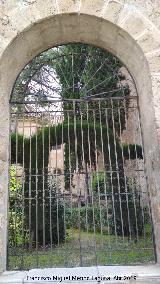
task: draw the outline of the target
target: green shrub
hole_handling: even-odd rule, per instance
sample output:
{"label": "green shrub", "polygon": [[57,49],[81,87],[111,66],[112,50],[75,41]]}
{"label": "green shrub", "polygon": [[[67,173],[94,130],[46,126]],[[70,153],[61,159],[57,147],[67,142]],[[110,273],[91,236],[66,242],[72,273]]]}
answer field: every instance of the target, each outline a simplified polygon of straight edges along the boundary
{"label": "green shrub", "polygon": [[[150,223],[150,220],[148,207],[142,208],[142,198],[140,190],[137,184],[136,180],[132,179],[132,182],[129,177],[125,179],[123,171],[119,173],[119,177],[117,177],[117,173],[112,174],[113,179],[111,183],[110,176],[104,173],[96,174],[93,177],[92,185],[92,189],[97,200],[100,199],[101,204],[103,199],[107,199],[107,205],[109,209],[109,217],[110,233],[113,234],[128,236],[131,234],[132,237],[136,239],[138,234],[138,236],[143,235],[145,224]],[[119,183],[117,182],[119,178]]]}
{"label": "green shrub", "polygon": [[[31,196],[32,200],[29,205],[29,180],[30,176],[28,175],[25,180],[25,196],[26,200],[25,205],[25,213],[27,226],[29,229],[29,217],[31,220],[30,229],[32,238],[31,241],[33,246],[37,241],[39,246],[47,245],[53,243],[51,244],[56,244],[64,240],[65,235],[64,212],[64,207],[62,198],[60,190],[60,186],[53,176],[49,178],[47,169],[46,172],[39,171],[39,175],[37,180],[35,176],[32,176],[30,181],[31,191]],[[31,217],[29,214],[29,209],[30,207]],[[37,231],[38,233],[38,240],[36,236]]]}
{"label": "green shrub", "polygon": [[107,220],[107,210],[104,206],[100,206],[96,205],[94,206],[88,205],[90,206],[85,206],[78,208],[79,207],[75,208],[71,209],[72,208],[67,209],[66,214],[66,220],[67,228],[72,228],[70,227],[77,229],[80,227],[80,229],[86,231],[86,230],[90,231],[94,231],[94,227],[96,231],[96,232],[100,232],[102,230],[108,232],[108,226],[110,225],[109,222],[111,222],[111,219]]}
{"label": "green shrub", "polygon": [[[10,196],[9,209],[9,247],[13,247],[21,245],[25,245],[24,246],[29,244],[29,232],[27,228],[25,220],[25,216],[22,216],[22,185],[20,180],[16,176],[16,168],[13,164],[10,168],[10,183],[9,192]],[[23,233],[22,231],[23,228]]]}
{"label": "green shrub", "polygon": [[[39,246],[43,246],[43,238],[45,234],[45,245],[50,244],[51,242],[51,233],[52,235],[52,243],[55,244],[64,240],[65,233],[64,228],[64,208],[62,203],[59,199],[58,204],[58,210],[57,207],[57,203],[56,194],[59,189],[54,180],[48,182],[48,175],[45,175],[45,179],[43,183],[43,175],[39,176],[37,181],[35,175],[31,177],[25,173],[24,184],[24,197],[22,191],[22,183],[20,179],[16,177],[16,168],[13,164],[10,169],[10,192],[9,219],[9,247],[14,248],[14,247],[24,245],[22,246],[28,247],[31,243],[33,247],[37,241]],[[29,185],[31,187],[30,206],[29,203]],[[36,241],[36,229],[38,232],[38,238]],[[52,198],[51,205],[50,204],[50,193]],[[38,194],[36,197],[36,185]],[[44,203],[44,213],[43,210],[43,201]],[[51,215],[51,224],[50,221],[50,213]],[[37,205],[35,204],[37,199]],[[28,223],[30,218],[30,224]]]}

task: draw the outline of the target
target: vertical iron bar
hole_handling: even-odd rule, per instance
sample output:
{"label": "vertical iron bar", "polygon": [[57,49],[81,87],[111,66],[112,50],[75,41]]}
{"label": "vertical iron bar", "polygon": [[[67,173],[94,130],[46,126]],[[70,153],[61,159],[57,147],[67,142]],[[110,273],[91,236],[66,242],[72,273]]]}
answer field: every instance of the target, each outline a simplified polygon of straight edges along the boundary
{"label": "vertical iron bar", "polygon": [[43,224],[43,249],[45,249],[45,180],[46,178],[45,173],[45,169],[44,158],[45,152],[44,137],[44,115],[42,111],[42,149],[43,163],[42,168],[43,166],[42,170],[43,180],[43,190],[42,188],[43,194],[43,199],[42,204],[43,208],[42,206],[43,210],[42,208],[43,212],[43,222],[42,220]]}
{"label": "vertical iron bar", "polygon": [[[67,171],[67,176],[69,175],[69,183],[70,195],[71,201],[70,199],[71,207],[71,221],[73,217],[73,199],[72,184],[72,174],[71,159],[71,148],[70,133],[70,120],[69,111],[67,111],[67,118],[68,134],[68,149],[69,147],[68,151],[69,167],[69,173],[68,172],[68,168]],[[71,229],[72,241],[74,236],[73,231],[73,223],[72,221]],[[68,109],[68,104],[67,107]]]}
{"label": "vertical iron bar", "polygon": [[[139,239],[138,232],[138,228],[137,213],[137,208],[135,196],[135,192],[133,180],[133,177],[131,177],[132,189],[132,193],[134,205],[135,216],[136,222],[136,236],[138,242]],[[128,132],[128,126],[127,111],[126,101],[124,98],[123,105],[124,109],[125,119],[126,132]],[[129,163],[132,170],[132,168],[131,155],[129,145],[128,146],[128,151],[129,159]]]}
{"label": "vertical iron bar", "polygon": [[59,254],[59,247],[60,243],[59,230],[59,193],[58,182],[58,178],[57,173],[58,175],[57,169],[58,171],[57,166],[57,150],[58,146],[57,141],[57,115],[56,110],[54,116],[54,120],[55,126],[54,124],[55,130],[55,138],[56,146],[55,144],[56,148],[56,169],[54,169],[54,178],[56,173],[56,180],[55,182],[56,190],[55,194],[56,198],[56,207],[57,223],[57,236],[58,252],[58,256]]}
{"label": "vertical iron bar", "polygon": [[118,160],[117,151],[116,134],[115,125],[114,110],[113,101],[111,98],[111,102],[112,118],[113,129],[114,145],[115,154],[116,162],[116,170],[118,185],[119,200],[120,202],[120,209],[121,225],[122,231],[123,243],[124,241],[124,226],[123,221],[122,208],[121,191],[120,182],[119,169]]}
{"label": "vertical iron bar", "polygon": [[[85,160],[84,147],[84,140],[83,123],[83,113],[81,108],[80,112],[81,122],[81,128],[82,144],[82,166],[83,178],[85,178],[85,184],[86,188],[84,190],[84,194],[86,210],[86,221],[87,237],[87,241],[89,240],[88,237],[88,230],[89,232],[88,223],[88,205],[90,197],[89,187],[88,176],[88,171],[87,164]],[[85,175],[84,173],[85,171]]]}
{"label": "vertical iron bar", "polygon": [[64,172],[64,150],[65,152],[64,145],[64,129],[63,124],[64,120],[63,103],[61,100],[61,108],[60,106],[61,111],[60,122],[62,126],[62,145],[61,143],[62,159],[63,159],[62,162],[63,166],[62,173],[60,173],[60,180],[62,176],[62,180],[61,184],[62,188],[63,204],[64,220],[64,227],[65,241],[65,245],[66,243],[66,239],[67,235],[66,228],[66,198],[65,193],[66,193],[65,189],[65,185],[64,178],[65,177]]}
{"label": "vertical iron bar", "polygon": [[[139,167],[138,158],[137,149],[136,142],[135,129],[133,132],[134,146],[134,148],[136,156],[136,169],[138,170],[139,182],[139,190],[138,188],[139,194],[138,193],[139,197],[139,205],[141,209],[142,213],[143,226],[144,232],[144,240],[146,240],[146,232],[145,223],[144,214],[143,199],[143,193],[141,189],[140,178],[140,174]],[[136,108],[135,105],[132,109],[133,112],[136,112]],[[137,121],[137,114],[136,116],[136,123]],[[136,103],[137,105],[137,100]],[[135,101],[134,102],[135,104]],[[139,130],[139,127],[138,128]]]}
{"label": "vertical iron bar", "polygon": [[114,223],[114,228],[116,239],[116,245],[117,243],[117,226],[116,221],[115,204],[114,192],[113,183],[113,170],[111,156],[111,152],[110,137],[109,132],[108,115],[108,110],[106,107],[105,112],[106,121],[107,131],[107,137],[108,143],[107,143],[108,148],[109,160],[109,166],[110,176],[111,182],[112,198],[113,213]]}
{"label": "vertical iron bar", "polygon": [[29,136],[30,134],[29,138],[30,140],[30,144],[29,157],[30,155],[29,160],[29,248],[31,251],[32,247],[32,239],[31,224],[31,192],[32,188],[31,183],[31,176],[32,174],[31,169],[32,157],[31,150],[32,152],[31,139],[31,126],[32,124],[31,119],[32,119],[30,116],[30,125],[29,127],[30,131]]}
{"label": "vertical iron bar", "polygon": [[109,217],[108,206],[107,189],[107,185],[106,187],[107,180],[105,164],[105,158],[104,151],[107,147],[107,146],[106,144],[104,149],[103,135],[102,120],[101,102],[99,99],[99,117],[100,125],[101,141],[101,147],[103,163],[104,179],[104,187],[105,201],[107,220],[108,227],[108,231],[109,241],[108,239],[109,244],[110,256],[110,260],[112,259],[111,252],[111,241],[110,230]]}
{"label": "vertical iron bar", "polygon": [[38,150],[37,139],[38,123],[37,119],[38,119],[37,109],[38,101],[36,101],[36,150],[35,148],[36,154],[36,172],[35,170],[36,176],[36,263],[38,269]]}
{"label": "vertical iron bar", "polygon": [[92,167],[91,150],[90,133],[90,129],[89,114],[89,110],[88,101],[87,104],[87,116],[88,132],[88,139],[89,155],[89,164],[90,180],[90,189],[92,206],[93,218],[93,223],[94,239],[94,251],[96,262],[96,266],[98,265],[97,256],[97,251],[96,236],[95,219],[94,201],[94,197],[92,185],[93,184]]}
{"label": "vertical iron bar", "polygon": [[98,187],[98,202],[99,206],[100,218],[100,222],[101,238],[101,243],[103,246],[103,231],[102,216],[101,199],[100,187],[99,182],[99,177],[100,179],[99,172],[98,158],[98,154],[97,147],[98,147],[97,142],[97,137],[96,124],[95,109],[93,109],[93,117],[94,133],[94,139],[95,137],[94,141],[95,151],[96,167],[96,176]]}
{"label": "vertical iron bar", "polygon": [[80,266],[83,266],[82,255],[82,251],[81,234],[81,194],[79,186],[79,176],[78,159],[78,151],[77,153],[78,147],[77,136],[76,115],[76,110],[75,101],[73,101],[74,120],[74,129],[75,145],[75,149],[76,165],[76,172],[75,170],[76,178],[77,194],[78,207],[79,211],[78,218],[79,237],[79,242],[80,258]]}
{"label": "vertical iron bar", "polygon": [[24,131],[24,111],[23,113],[23,120],[22,124],[23,122],[22,128],[23,126],[23,143],[22,141],[23,145],[23,151],[22,156],[23,154],[22,161],[22,253],[21,251],[22,256],[22,260],[21,264],[22,270],[24,266],[24,223],[25,225],[24,221],[25,217],[24,213],[25,201],[25,191],[24,193],[25,187],[25,173],[24,158],[24,134],[25,136]]}
{"label": "vertical iron bar", "polygon": [[18,176],[17,178],[18,172],[18,115],[16,115],[16,160],[15,175],[16,184],[15,195],[15,205],[14,203],[15,209],[14,223],[15,227],[15,236],[14,234],[15,241],[14,239],[15,243],[15,248],[14,248],[16,251],[17,247],[17,197],[18,181]]}
{"label": "vertical iron bar", "polygon": [[72,88],[74,94],[74,56],[72,52],[72,75],[73,83]]}
{"label": "vertical iron bar", "polygon": [[49,132],[48,139],[49,139],[48,143],[49,147],[48,146],[49,154],[48,152],[49,162],[49,167],[48,165],[49,169],[49,219],[50,221],[49,220],[50,237],[50,259],[51,263],[50,263],[52,267],[52,256],[53,250],[52,245],[53,247],[52,229],[52,171],[53,171],[51,163],[51,123],[52,119],[50,111],[50,101],[48,104],[49,121],[49,126],[48,124]]}
{"label": "vertical iron bar", "polygon": [[120,136],[119,134],[120,138],[121,145],[122,151],[122,161],[123,165],[124,177],[125,188],[125,192],[127,203],[127,213],[128,217],[129,231],[129,236],[131,240],[131,228],[130,219],[129,204],[128,195],[127,180],[125,172],[125,165],[124,152],[123,148],[122,133],[121,115],[120,110],[121,110],[119,100],[118,102],[118,120],[119,124]]}

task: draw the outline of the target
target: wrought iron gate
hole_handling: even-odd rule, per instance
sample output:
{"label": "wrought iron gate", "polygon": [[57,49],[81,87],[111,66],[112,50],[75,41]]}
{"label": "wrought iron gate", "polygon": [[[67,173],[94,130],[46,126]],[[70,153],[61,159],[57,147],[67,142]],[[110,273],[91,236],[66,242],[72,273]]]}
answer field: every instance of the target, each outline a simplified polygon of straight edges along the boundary
{"label": "wrought iron gate", "polygon": [[[11,100],[11,154],[10,189],[8,265],[10,269],[27,269],[35,267],[65,267],[140,263],[154,261],[153,236],[149,198],[144,168],[144,157],[137,97],[134,91],[126,96],[124,91],[126,87],[122,86],[117,89],[110,90],[107,96],[87,96],[83,98],[57,98],[44,100],[40,103],[38,99],[20,100]],[[124,96],[118,96],[119,88],[123,91]]]}

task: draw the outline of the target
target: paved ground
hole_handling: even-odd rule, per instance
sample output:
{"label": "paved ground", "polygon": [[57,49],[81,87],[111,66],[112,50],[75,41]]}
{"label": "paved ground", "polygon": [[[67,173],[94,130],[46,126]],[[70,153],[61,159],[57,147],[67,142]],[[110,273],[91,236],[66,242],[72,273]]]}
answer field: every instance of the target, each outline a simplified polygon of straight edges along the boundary
{"label": "paved ground", "polygon": [[89,284],[100,283],[104,284],[109,283],[134,283],[136,284],[143,283],[147,284],[152,283],[160,283],[160,267],[159,265],[145,266],[111,266],[89,267],[65,268],[37,269],[33,269],[27,272],[28,271],[21,272],[17,271],[11,272],[4,272],[0,277],[0,284],[13,283],[17,283],[15,284],[21,283],[28,284],[33,283],[37,284],[38,283],[42,284],[47,283],[56,283],[54,284],[63,283]]}

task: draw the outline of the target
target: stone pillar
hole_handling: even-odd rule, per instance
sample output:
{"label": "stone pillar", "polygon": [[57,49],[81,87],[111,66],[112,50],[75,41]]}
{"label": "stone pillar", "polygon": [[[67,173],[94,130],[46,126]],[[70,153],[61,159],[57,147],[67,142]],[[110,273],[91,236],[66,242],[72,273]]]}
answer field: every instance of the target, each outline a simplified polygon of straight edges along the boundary
{"label": "stone pillar", "polygon": [[160,178],[159,172],[160,166],[160,156],[157,149],[156,151],[149,151],[146,155],[146,170],[148,183],[148,187],[150,199],[151,207],[152,218],[154,229],[154,238],[155,246],[156,260],[159,265],[160,263],[160,196],[159,192]]}
{"label": "stone pillar", "polygon": [[[6,162],[1,159],[0,160],[0,272],[6,270],[6,258],[7,252],[6,250],[7,246],[7,213],[8,195],[8,167],[7,162]],[[5,151],[7,152],[7,147]]]}
{"label": "stone pillar", "polygon": [[0,272],[4,271],[6,270],[7,256],[7,237],[8,211],[8,180],[9,166],[8,168],[9,162],[9,111],[9,107],[6,99],[2,96],[0,98],[0,152]]}

